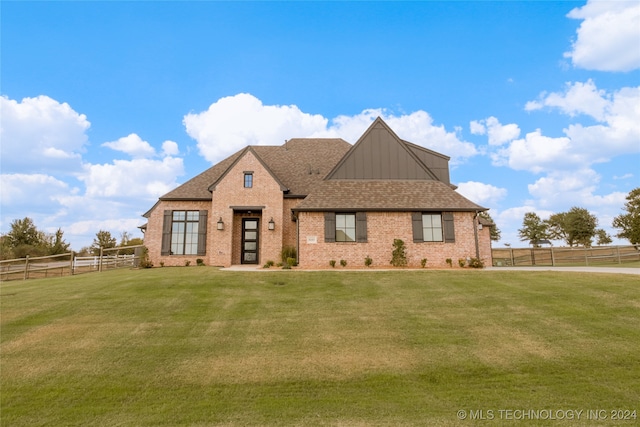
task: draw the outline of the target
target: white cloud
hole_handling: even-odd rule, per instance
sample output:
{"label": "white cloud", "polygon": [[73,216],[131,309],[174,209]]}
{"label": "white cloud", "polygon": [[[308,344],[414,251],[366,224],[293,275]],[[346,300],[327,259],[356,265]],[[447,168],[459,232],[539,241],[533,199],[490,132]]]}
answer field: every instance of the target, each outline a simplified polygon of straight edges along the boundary
{"label": "white cloud", "polygon": [[544,137],[541,130],[529,133],[522,139],[515,140],[507,147],[491,154],[495,165],[507,165],[517,170],[527,170],[538,173],[543,171],[564,170],[577,167],[586,167],[595,163],[605,162],[616,156],[640,152],[640,87],[626,87],[611,93],[597,89],[593,81],[589,80],[585,83],[568,83],[563,93],[542,94],[538,101],[528,103],[526,109],[531,111],[547,107],[555,108],[570,116],[575,116],[579,114],[588,115],[599,123],[593,125],[571,124],[563,130],[565,137]]}
{"label": "white cloud", "polygon": [[143,140],[136,134],[132,133],[125,137],[122,137],[115,141],[102,143],[102,145],[117,151],[120,151],[126,153],[135,158],[145,158],[155,156],[155,150],[148,142]]}
{"label": "white cloud", "polygon": [[247,145],[281,145],[290,138],[305,137],[338,137],[354,144],[375,118],[381,116],[399,137],[450,156],[454,164],[457,159],[474,156],[478,152],[473,144],[461,140],[456,133],[447,131],[443,125],[434,125],[433,120],[427,112],[419,111],[406,115],[396,116],[381,109],[368,109],[353,116],[341,115],[330,121],[320,115],[313,115],[303,112],[296,106],[275,106],[263,105],[260,100],[249,94],[240,94],[219,99],[205,111],[200,113],[190,113],[184,117],[184,123],[188,134],[195,139],[202,156],[213,164]]}
{"label": "white cloud", "polygon": [[85,183],[87,196],[93,197],[126,198],[139,198],[143,200],[153,200],[177,186],[176,178],[184,173],[183,162],[182,158],[166,157],[162,160],[134,159],[129,161],[121,160],[115,160],[110,164],[88,164],[84,166],[84,173],[78,177]]}
{"label": "white cloud", "polygon": [[488,134],[488,141],[489,145],[497,146],[502,145],[519,137],[520,133],[520,127],[516,124],[512,124],[502,125],[496,117],[492,116],[484,120],[474,121],[470,122],[470,130],[472,134],[481,135]]}
{"label": "white cloud", "polygon": [[476,203],[486,207],[490,207],[497,204],[501,200],[505,198],[507,194],[507,190],[505,188],[501,188],[488,184],[473,181],[469,181],[458,184],[458,188],[457,191],[464,196]]}
{"label": "white cloud", "polygon": [[222,98],[210,105],[208,109],[200,113],[190,113],[185,116],[183,122],[189,135],[196,140],[201,154],[208,161],[214,163],[219,161],[247,145],[282,145],[288,138],[307,136],[325,128],[327,120],[321,116],[304,113],[296,106],[275,106],[265,105],[257,98],[249,94],[238,94],[238,95]]}
{"label": "white cloud", "polygon": [[179,154],[179,150],[178,145],[177,143],[173,141],[168,140],[162,143],[162,152],[163,156],[175,156]]}
{"label": "white cloud", "polygon": [[10,211],[21,211],[47,208],[51,208],[52,203],[56,203],[56,197],[67,194],[77,190],[71,190],[68,184],[52,176],[41,174],[2,174],[0,177],[0,203],[3,207],[3,212],[10,208]]}
{"label": "white cloud", "polygon": [[4,173],[23,173],[38,172],[42,170],[68,172],[81,169],[81,154],[87,141],[86,131],[91,126],[85,115],[76,113],[67,103],[61,103],[47,96],[40,96],[33,98],[24,98],[20,103],[5,96],[0,96],[0,138],[2,142],[2,168]]}
{"label": "white cloud", "polygon": [[585,6],[573,9],[567,16],[570,18],[583,20],[577,31],[577,38],[572,44],[572,50],[563,55],[571,59],[575,67],[603,71],[629,71],[640,68],[640,50],[637,43],[640,39],[640,3],[636,1],[612,1],[590,0]]}

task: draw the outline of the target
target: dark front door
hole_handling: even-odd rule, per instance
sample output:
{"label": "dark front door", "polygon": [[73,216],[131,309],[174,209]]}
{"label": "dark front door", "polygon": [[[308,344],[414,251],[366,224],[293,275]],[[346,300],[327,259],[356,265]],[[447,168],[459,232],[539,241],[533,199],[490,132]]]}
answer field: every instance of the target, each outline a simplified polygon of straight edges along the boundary
{"label": "dark front door", "polygon": [[241,264],[258,264],[259,234],[259,218],[244,218],[242,225],[242,245]]}

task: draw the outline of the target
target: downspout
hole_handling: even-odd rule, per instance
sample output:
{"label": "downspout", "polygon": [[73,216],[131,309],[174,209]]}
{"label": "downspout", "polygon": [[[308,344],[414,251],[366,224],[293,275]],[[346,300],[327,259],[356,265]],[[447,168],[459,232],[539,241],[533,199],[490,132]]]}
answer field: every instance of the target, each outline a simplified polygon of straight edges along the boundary
{"label": "downspout", "polygon": [[475,211],[473,222],[474,235],[475,243],[476,259],[480,260],[479,247],[478,226],[477,227],[478,223],[477,219],[479,214],[479,211]]}
{"label": "downspout", "polygon": [[300,263],[300,258],[299,260],[300,255],[300,251],[299,230],[299,219],[298,217],[292,209],[292,215],[295,220],[296,224],[296,262],[298,266]]}

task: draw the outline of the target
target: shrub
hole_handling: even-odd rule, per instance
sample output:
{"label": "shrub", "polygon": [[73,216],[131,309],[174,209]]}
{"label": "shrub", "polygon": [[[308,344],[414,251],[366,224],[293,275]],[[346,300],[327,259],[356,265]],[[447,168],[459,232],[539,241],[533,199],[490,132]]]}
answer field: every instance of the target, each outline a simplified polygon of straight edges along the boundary
{"label": "shrub", "polygon": [[185,265],[186,267],[190,266],[191,262],[190,260],[185,260],[184,266]]}
{"label": "shrub", "polygon": [[403,267],[407,265],[406,251],[404,242],[400,239],[394,239],[393,245],[394,249],[392,252],[392,257],[391,264],[396,267]]}
{"label": "shrub", "polygon": [[461,267],[465,267],[466,263],[466,259],[462,258],[459,258],[458,261],[459,266]]}
{"label": "shrub", "polygon": [[469,262],[469,266],[473,268],[484,268],[484,263],[478,258],[471,258]]}
{"label": "shrub", "polygon": [[420,264],[421,262],[421,267],[424,268],[426,267],[427,262],[427,258],[422,258]]}
{"label": "shrub", "polygon": [[340,264],[342,267],[346,267],[347,263],[347,261],[343,259],[340,260]]}
{"label": "shrub", "polygon": [[366,267],[370,267],[372,263],[372,259],[368,256],[367,256],[364,261],[364,263]]}
{"label": "shrub", "polygon": [[282,265],[282,269],[291,269],[291,265],[289,263],[285,263]]}
{"label": "shrub", "polygon": [[335,267],[336,263],[336,261],[335,260],[331,260],[330,259],[329,264],[333,269]]}
{"label": "shrub", "polygon": [[[148,249],[145,245],[142,249],[139,261],[139,267],[142,268],[149,268],[153,267],[153,263],[150,261],[148,253]],[[161,267],[163,265],[162,261],[161,263]]]}
{"label": "shrub", "polygon": [[205,264],[203,259],[202,258],[198,258],[197,260],[196,258],[196,264],[199,266],[204,266]]}
{"label": "shrub", "polygon": [[284,246],[281,251],[281,260],[283,264],[288,262],[289,257],[290,258],[297,259],[297,252],[295,247],[293,246]]}
{"label": "shrub", "polygon": [[266,268],[269,268],[275,265],[274,261],[270,260],[267,260],[266,264],[265,265]]}
{"label": "shrub", "polygon": [[164,265],[164,261],[160,261],[159,265],[160,263],[160,267],[164,267],[165,263]]}
{"label": "shrub", "polygon": [[450,258],[448,258],[444,261],[451,267],[452,267],[452,259]]}
{"label": "shrub", "polygon": [[286,259],[286,263],[285,264],[290,266],[297,266],[297,262],[295,258],[291,257],[290,257]]}

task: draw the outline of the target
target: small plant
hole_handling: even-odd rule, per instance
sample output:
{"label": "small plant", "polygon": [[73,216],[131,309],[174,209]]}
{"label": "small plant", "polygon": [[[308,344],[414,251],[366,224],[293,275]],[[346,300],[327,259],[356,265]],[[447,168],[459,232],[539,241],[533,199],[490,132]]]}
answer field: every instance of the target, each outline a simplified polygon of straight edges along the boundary
{"label": "small plant", "polygon": [[297,262],[295,258],[291,257],[290,257],[286,259],[286,263],[284,263],[290,266],[297,266]]}
{"label": "small plant", "polygon": [[347,263],[347,261],[343,259],[340,260],[340,264],[342,267],[346,267]]}
{"label": "small plant", "polygon": [[367,256],[364,261],[364,263],[366,267],[370,267],[372,263],[372,258],[371,258],[368,256]]}
{"label": "small plant", "polygon": [[450,266],[448,267],[452,267],[452,260],[451,258],[448,258],[444,261]]}
{"label": "small plant", "polygon": [[197,260],[196,258],[196,262],[197,266],[204,266],[205,264],[203,259],[202,258],[198,258]]}
{"label": "small plant", "polygon": [[421,258],[420,264],[421,262],[421,267],[424,268],[426,267],[427,262],[427,258],[423,258],[422,260]]}
{"label": "small plant", "polygon": [[164,261],[160,261],[160,267],[164,267],[165,264]]}
{"label": "small plant", "polygon": [[281,267],[284,265],[282,264],[284,263],[280,262],[276,264],[276,267]]}
{"label": "small plant", "polygon": [[406,251],[404,242],[400,239],[394,239],[393,245],[394,249],[392,253],[392,257],[391,264],[396,267],[403,267],[407,265]]}
{"label": "small plant", "polygon": [[269,268],[275,265],[274,261],[270,260],[267,260],[267,261],[264,267],[267,268]]}
{"label": "small plant", "polygon": [[289,263],[285,263],[282,265],[282,269],[291,269],[291,265]]}
{"label": "small plant", "polygon": [[190,266],[191,262],[190,260],[185,260],[184,264],[186,267]]}
{"label": "small plant", "polygon": [[336,262],[336,260],[331,260],[330,259],[329,264],[332,268],[335,268]]}
{"label": "small plant", "polygon": [[281,251],[281,260],[283,264],[288,262],[288,259],[291,258],[296,259],[297,257],[297,252],[295,247],[293,246],[284,246]]}
{"label": "small plant", "polygon": [[148,254],[148,250],[146,247],[142,247],[142,252],[140,256],[139,265],[142,268],[152,268],[153,264],[150,260]]}
{"label": "small plant", "polygon": [[469,262],[469,266],[472,268],[484,268],[484,263],[478,258],[471,258]]}
{"label": "small plant", "polygon": [[459,258],[458,261],[459,266],[461,267],[465,267],[466,263],[466,259],[462,258]]}

